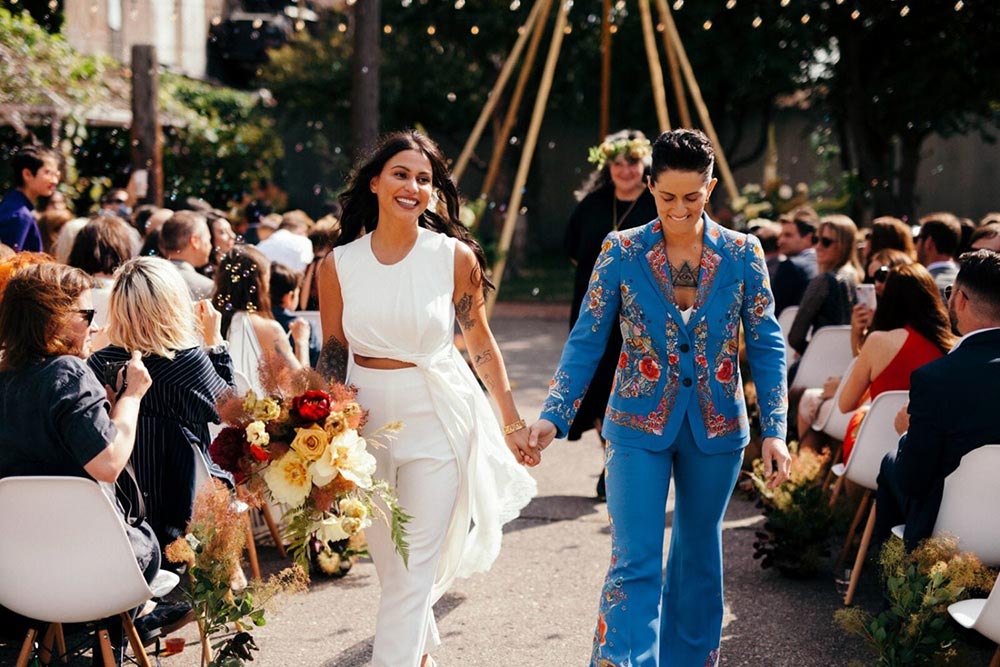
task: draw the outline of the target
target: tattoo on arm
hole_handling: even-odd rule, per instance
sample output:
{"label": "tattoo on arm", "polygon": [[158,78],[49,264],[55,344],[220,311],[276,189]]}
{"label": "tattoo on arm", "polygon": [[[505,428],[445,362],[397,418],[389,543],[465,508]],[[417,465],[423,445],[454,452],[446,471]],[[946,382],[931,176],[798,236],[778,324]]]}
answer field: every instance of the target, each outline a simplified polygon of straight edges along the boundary
{"label": "tattoo on arm", "polygon": [[474,359],[474,366],[477,368],[481,366],[494,360],[494,357],[491,351],[487,350],[479,354],[477,354]]}
{"label": "tattoo on arm", "polygon": [[464,331],[469,331],[474,327],[475,323],[472,315],[473,299],[471,294],[465,293],[459,300],[455,307],[456,311],[456,317]]}
{"label": "tattoo on arm", "polygon": [[320,374],[329,381],[346,382],[348,355],[348,348],[335,337],[331,336],[323,346],[317,364],[317,369]]}
{"label": "tattoo on arm", "polygon": [[490,374],[486,373],[481,376],[481,378],[488,391],[492,394],[496,387],[496,382]]}

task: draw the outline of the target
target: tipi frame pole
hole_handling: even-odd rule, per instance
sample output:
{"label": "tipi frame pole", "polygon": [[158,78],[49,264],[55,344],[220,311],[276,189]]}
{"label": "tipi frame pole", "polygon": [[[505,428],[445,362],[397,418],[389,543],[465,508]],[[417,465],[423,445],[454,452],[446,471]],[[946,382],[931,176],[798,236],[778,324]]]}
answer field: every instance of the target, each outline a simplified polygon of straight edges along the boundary
{"label": "tipi frame pole", "polygon": [[638,0],[640,12],[644,44],[648,62],[653,92],[654,104],[658,120],[660,132],[671,130],[667,106],[663,75],[658,49],[656,44],[654,28],[649,4],[650,0]]}
{"label": "tipi frame pole", "polygon": [[507,258],[520,209],[523,192],[526,182],[548,100],[566,26],[569,11],[572,5],[572,0],[561,0],[546,61],[528,130],[522,150],[518,169],[512,189],[498,248],[498,257],[493,269],[493,279],[496,289],[490,293],[487,302],[487,314],[491,313],[501,286]]}
{"label": "tipi frame pole", "polygon": [[502,91],[505,86],[531,32],[535,29],[540,29],[537,24],[541,6],[545,0],[537,0],[530,13],[516,42],[504,64],[479,117],[452,171],[454,183],[458,183],[481,136],[489,119],[500,99]]}
{"label": "tipi frame pole", "polygon": [[600,132],[599,141],[603,141],[609,132],[610,122],[610,100],[612,44],[611,35],[611,0],[602,0],[602,26],[600,48],[602,65],[601,70],[601,87]]}
{"label": "tipi frame pole", "polygon": [[660,21],[664,28],[662,37],[669,65],[671,79],[680,120],[681,127],[691,128],[691,116],[685,92],[676,50],[665,29],[666,21],[662,12],[660,12]]}

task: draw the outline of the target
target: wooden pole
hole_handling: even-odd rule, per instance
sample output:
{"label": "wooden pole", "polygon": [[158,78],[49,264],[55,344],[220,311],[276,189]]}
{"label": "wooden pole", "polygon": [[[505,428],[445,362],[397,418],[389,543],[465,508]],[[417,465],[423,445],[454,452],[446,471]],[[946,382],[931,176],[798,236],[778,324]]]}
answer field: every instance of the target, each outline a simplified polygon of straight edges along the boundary
{"label": "wooden pole", "polygon": [[491,192],[499,171],[501,163],[507,147],[510,134],[516,121],[525,88],[534,65],[543,32],[543,26],[546,24],[553,0],[539,0],[544,7],[531,41],[504,121],[495,143],[495,148],[483,183],[480,191],[482,196],[487,196]]}
{"label": "wooden pole", "polygon": [[662,8],[658,8],[661,22],[664,26],[663,41],[669,65],[671,79],[680,119],[681,127],[691,128],[691,117],[686,95],[683,86],[683,82],[676,50],[665,28],[666,20]]}
{"label": "wooden pole", "polygon": [[610,21],[611,7],[611,0],[602,0],[602,27],[600,49],[602,59],[601,84],[600,131],[598,142],[603,141],[609,132],[610,120],[610,94],[611,72],[611,25]]}
{"label": "wooden pole", "polygon": [[573,4],[571,0],[561,0],[547,57],[526,138],[524,143],[517,173],[515,179],[498,248],[498,258],[493,269],[493,281],[496,287],[487,300],[487,314],[491,313],[501,286],[508,253],[513,236],[515,225],[519,212],[523,193],[548,99],[570,9]]}
{"label": "wooden pole", "polygon": [[533,29],[542,30],[542,25],[536,25],[542,4],[547,4],[542,0],[536,0],[515,44],[506,60],[471,133],[456,162],[452,172],[453,181],[458,184],[474,149],[478,143],[489,119],[500,99],[501,93],[507,82],[529,36]]}
{"label": "wooden pole", "polygon": [[638,0],[640,12],[644,42],[653,90],[654,104],[656,110],[660,132],[668,131],[670,127],[662,69],[655,39],[655,34],[648,0]]}
{"label": "wooden pole", "polygon": [[163,206],[163,179],[162,156],[163,141],[158,112],[158,66],[155,47],[151,45],[137,44],[132,46],[131,54],[132,88],[131,104],[132,116],[130,135],[132,146],[132,155],[131,159],[133,174],[144,173],[146,185],[145,194],[138,193],[138,203],[149,203],[158,206]]}
{"label": "wooden pole", "polygon": [[377,139],[379,127],[380,91],[380,37],[382,30],[380,8],[380,1],[370,1],[355,2],[353,20],[353,38],[354,54],[351,60],[352,72],[351,95],[351,141],[352,155],[356,158],[373,145]]}
{"label": "wooden pole", "polygon": [[664,18],[663,22],[669,38],[675,47],[685,79],[706,134],[715,147],[716,153],[716,160],[722,180],[730,199],[735,199],[738,195],[738,191],[722,147],[719,141],[693,71],[666,0],[656,0],[660,15]]}

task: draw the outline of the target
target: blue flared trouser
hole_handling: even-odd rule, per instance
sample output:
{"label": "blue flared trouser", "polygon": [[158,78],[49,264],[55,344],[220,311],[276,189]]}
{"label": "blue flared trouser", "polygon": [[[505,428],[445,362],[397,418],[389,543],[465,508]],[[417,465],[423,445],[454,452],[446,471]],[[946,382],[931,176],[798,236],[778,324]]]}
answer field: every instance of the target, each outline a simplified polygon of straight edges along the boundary
{"label": "blue flared trouser", "polygon": [[[723,611],[721,522],[742,463],[742,449],[712,456],[699,451],[687,419],[675,440],[666,450],[654,451],[609,442],[606,457],[607,500],[612,536],[611,562],[601,596],[591,667],[715,667],[718,660]],[[664,518],[671,473],[675,482],[675,503],[666,573],[661,570],[664,538]]]}

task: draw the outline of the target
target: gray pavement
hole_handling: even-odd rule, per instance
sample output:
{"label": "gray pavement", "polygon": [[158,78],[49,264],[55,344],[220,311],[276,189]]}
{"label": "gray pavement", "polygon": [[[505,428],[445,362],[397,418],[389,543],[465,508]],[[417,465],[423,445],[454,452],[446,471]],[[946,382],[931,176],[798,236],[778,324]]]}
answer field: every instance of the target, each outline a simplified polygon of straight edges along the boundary
{"label": "gray pavement", "polygon": [[[593,500],[594,483],[602,461],[599,441],[592,433],[577,443],[558,442],[546,450],[544,463],[533,470],[540,492],[520,518],[507,527],[503,551],[490,573],[459,581],[436,607],[444,645],[434,655],[440,667],[498,667],[517,664],[532,667],[580,667],[588,664],[597,602],[609,555],[609,534],[605,506]],[[724,523],[727,605],[720,663],[725,667],[747,666],[810,667],[872,663],[861,643],[834,626],[831,616],[840,604],[831,576],[809,581],[790,581],[771,571],[762,571],[751,555],[755,532],[762,520],[752,502],[735,494]],[[254,631],[261,650],[254,664],[263,666],[362,667],[370,654],[378,587],[373,564],[361,560],[344,580],[315,579],[308,593],[286,597],[279,609],[269,614],[267,626]],[[517,308],[501,304],[492,322],[512,379],[522,416],[530,420],[537,416],[567,332],[564,308]],[[189,641],[183,653],[163,659],[163,666],[194,667],[198,664],[197,633],[191,625],[178,633]],[[260,549],[264,569],[274,572],[286,565],[271,548]],[[862,604],[877,605],[876,583],[870,576],[862,581]],[[13,664],[15,642],[0,643],[0,665]]]}

